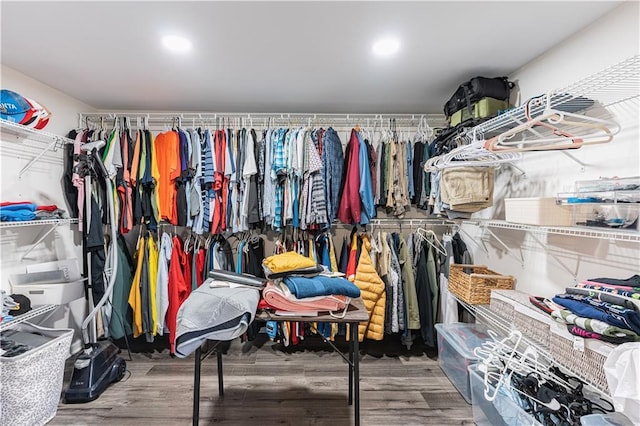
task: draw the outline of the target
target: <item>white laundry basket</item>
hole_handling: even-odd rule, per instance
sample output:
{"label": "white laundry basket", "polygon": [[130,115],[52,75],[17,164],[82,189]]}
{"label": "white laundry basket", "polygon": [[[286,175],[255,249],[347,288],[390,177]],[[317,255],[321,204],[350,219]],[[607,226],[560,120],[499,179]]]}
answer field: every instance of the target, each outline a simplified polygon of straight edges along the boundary
{"label": "white laundry basket", "polygon": [[0,421],[0,426],[32,426],[45,424],[55,416],[62,391],[65,363],[70,354],[70,347],[74,331],[70,329],[52,329],[40,327],[29,323],[22,323],[9,330],[3,332],[3,339],[10,339],[33,347],[29,351],[14,357],[0,357]]}

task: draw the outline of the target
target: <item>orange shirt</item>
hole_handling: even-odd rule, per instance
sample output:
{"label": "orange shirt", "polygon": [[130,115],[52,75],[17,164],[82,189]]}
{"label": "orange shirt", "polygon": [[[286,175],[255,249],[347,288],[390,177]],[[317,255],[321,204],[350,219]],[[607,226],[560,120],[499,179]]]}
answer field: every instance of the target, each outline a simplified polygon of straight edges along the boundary
{"label": "orange shirt", "polygon": [[177,132],[173,131],[159,134],[156,138],[154,145],[157,156],[157,166],[159,175],[157,192],[158,202],[158,207],[160,218],[168,220],[173,224],[177,224],[177,213],[175,205],[176,193],[175,179],[180,176],[179,140]]}

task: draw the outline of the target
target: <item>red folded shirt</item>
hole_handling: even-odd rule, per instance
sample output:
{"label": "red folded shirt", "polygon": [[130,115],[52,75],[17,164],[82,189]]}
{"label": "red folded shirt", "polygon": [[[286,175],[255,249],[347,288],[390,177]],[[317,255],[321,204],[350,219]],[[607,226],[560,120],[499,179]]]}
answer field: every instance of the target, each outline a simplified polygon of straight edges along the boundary
{"label": "red folded shirt", "polygon": [[16,202],[4,202],[0,203],[0,207],[15,205],[22,204],[34,204],[30,201],[20,201]]}
{"label": "red folded shirt", "polygon": [[57,205],[51,205],[47,206],[39,206],[35,209],[41,211],[45,211],[52,212],[58,209]]}

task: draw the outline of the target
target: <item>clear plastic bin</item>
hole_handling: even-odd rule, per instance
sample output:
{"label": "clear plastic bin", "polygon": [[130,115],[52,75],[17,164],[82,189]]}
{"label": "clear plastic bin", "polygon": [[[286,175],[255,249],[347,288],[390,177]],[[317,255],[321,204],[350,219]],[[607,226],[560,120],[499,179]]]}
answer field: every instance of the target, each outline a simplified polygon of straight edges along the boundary
{"label": "clear plastic bin", "polygon": [[490,340],[486,326],[482,324],[472,324],[457,323],[453,324],[435,324],[438,335],[438,359],[440,367],[463,397],[467,403],[471,404],[471,393],[468,369],[469,366],[477,363],[477,358],[474,352],[475,348],[481,346],[483,342]]}
{"label": "clear plastic bin", "polygon": [[[501,388],[498,392],[498,394],[494,401],[488,401],[484,395],[484,376],[477,371],[477,366],[473,365],[469,369],[471,387],[473,419],[477,426],[543,426],[520,407],[517,402],[510,398],[508,388]],[[491,387],[489,392],[493,393],[495,388]]]}

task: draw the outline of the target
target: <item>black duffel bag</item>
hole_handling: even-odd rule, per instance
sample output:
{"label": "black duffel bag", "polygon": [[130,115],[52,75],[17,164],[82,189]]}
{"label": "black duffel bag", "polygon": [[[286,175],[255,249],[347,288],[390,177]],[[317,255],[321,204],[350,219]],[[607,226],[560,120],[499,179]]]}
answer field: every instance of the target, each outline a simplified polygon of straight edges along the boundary
{"label": "black duffel bag", "polygon": [[483,98],[488,97],[504,101],[509,101],[510,91],[515,85],[509,81],[507,77],[488,78],[479,76],[473,78],[459,86],[459,87],[450,99],[444,104],[444,114],[449,118],[456,112],[463,108],[473,104]]}

